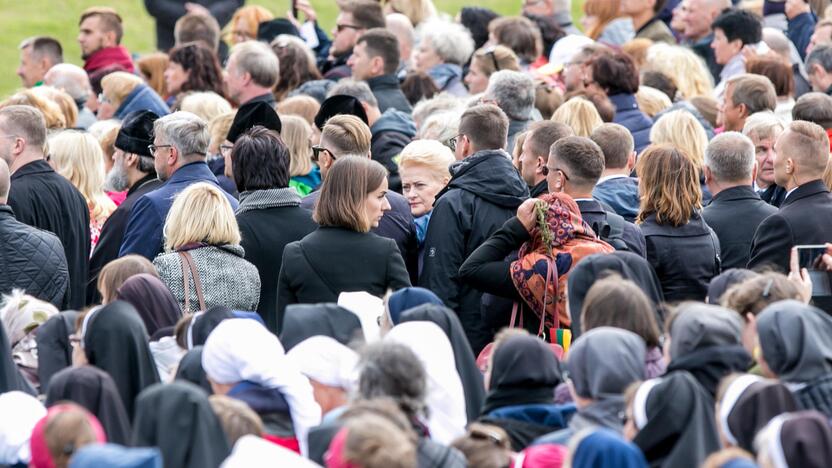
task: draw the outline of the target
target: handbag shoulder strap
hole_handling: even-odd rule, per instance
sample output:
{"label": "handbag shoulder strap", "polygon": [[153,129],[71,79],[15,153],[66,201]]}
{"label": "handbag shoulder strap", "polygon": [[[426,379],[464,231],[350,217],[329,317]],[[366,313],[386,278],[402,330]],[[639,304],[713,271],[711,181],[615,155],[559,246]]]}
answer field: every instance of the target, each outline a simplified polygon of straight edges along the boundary
{"label": "handbag shoulder strap", "polygon": [[336,301],[339,294],[337,289],[333,287],[326,277],[320,274],[313,264],[310,260],[306,253],[302,242],[298,242],[301,252],[306,262],[315,275],[322,281],[332,294],[336,296]]}
{"label": "handbag shoulder strap", "polygon": [[199,303],[200,311],[205,311],[206,307],[200,278],[192,257],[189,252],[183,251],[178,253],[182,261],[183,277],[185,285],[185,301],[186,309],[189,309],[189,282],[186,273],[186,264],[194,280],[195,290]]}

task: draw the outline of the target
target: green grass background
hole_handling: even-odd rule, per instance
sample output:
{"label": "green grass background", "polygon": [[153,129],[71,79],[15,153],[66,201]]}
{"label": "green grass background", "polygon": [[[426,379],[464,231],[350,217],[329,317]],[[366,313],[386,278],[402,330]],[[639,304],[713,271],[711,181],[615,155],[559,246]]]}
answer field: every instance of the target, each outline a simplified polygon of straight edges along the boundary
{"label": "green grass background", "polygon": [[[153,51],[155,47],[155,28],[152,18],[145,12],[143,0],[0,0],[0,87],[0,98],[7,96],[21,85],[20,81],[15,72],[19,61],[18,43],[25,38],[37,35],[48,35],[58,38],[64,48],[65,61],[81,65],[80,52],[76,39],[78,15],[88,7],[105,5],[115,8],[125,20],[125,31],[123,43],[131,52],[141,54]],[[504,15],[518,14],[522,0],[434,0],[437,8],[454,16],[463,6],[474,5],[490,8]],[[328,31],[332,28],[337,12],[335,0],[311,0],[319,15],[320,24]],[[246,3],[263,5],[279,16],[283,16],[290,4],[290,0],[262,0]],[[579,1],[574,0],[573,10],[577,10]]]}

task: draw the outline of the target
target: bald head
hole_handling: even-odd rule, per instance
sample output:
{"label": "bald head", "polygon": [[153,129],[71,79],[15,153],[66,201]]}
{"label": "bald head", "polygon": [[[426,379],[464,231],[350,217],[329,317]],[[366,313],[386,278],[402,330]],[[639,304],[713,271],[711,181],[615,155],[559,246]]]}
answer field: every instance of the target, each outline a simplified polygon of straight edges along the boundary
{"label": "bald head", "polygon": [[91,91],[90,81],[86,72],[80,67],[76,65],[67,63],[63,63],[54,66],[48,70],[44,78],[44,83],[67,93],[77,102],[86,101]]}
{"label": "bald head", "polygon": [[388,31],[395,35],[398,41],[400,54],[401,63],[408,63],[412,49],[416,39],[415,30],[410,20],[406,15],[399,13],[392,13],[385,16],[385,20]]}
{"label": "bald head", "polygon": [[10,171],[8,166],[4,159],[0,158],[0,204],[6,204],[10,187]]}

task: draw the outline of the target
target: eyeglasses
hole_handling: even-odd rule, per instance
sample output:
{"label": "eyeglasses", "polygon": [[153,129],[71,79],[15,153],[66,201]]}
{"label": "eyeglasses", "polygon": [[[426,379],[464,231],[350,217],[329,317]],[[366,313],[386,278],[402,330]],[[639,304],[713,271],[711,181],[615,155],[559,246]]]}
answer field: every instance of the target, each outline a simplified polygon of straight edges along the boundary
{"label": "eyeglasses", "polygon": [[565,180],[568,181],[570,180],[568,176],[562,169],[558,168],[551,168],[547,166],[544,166],[543,171],[544,175],[548,175],[551,172],[555,171],[560,172]]}
{"label": "eyeglasses", "polygon": [[355,25],[347,24],[336,24],[336,28],[337,32],[341,32],[345,29],[352,29],[357,30],[364,29],[363,27]]}
{"label": "eyeglasses", "polygon": [[502,436],[502,435],[494,431],[491,431],[484,428],[475,427],[468,430],[469,435],[472,439],[479,440],[487,441],[499,446],[504,444],[506,442]]}
{"label": "eyeglasses", "polygon": [[460,137],[464,136],[463,134],[459,134],[455,136],[448,140],[448,144],[449,148],[453,151],[456,151],[456,148]]}
{"label": "eyeglasses", "polygon": [[321,146],[317,145],[313,145],[311,149],[312,149],[312,160],[317,163],[319,160],[321,152],[327,152],[334,161],[336,158],[333,152]]}
{"label": "eyeglasses", "polygon": [[220,147],[220,151],[221,155],[226,156],[230,154],[233,149],[233,145],[221,145]]}
{"label": "eyeglasses", "polygon": [[98,99],[99,103],[110,103],[110,100],[106,97],[104,93],[99,93],[98,95]]}
{"label": "eyeglasses", "polygon": [[151,155],[155,156],[157,150],[161,148],[171,148],[174,146],[172,145],[156,145],[150,144],[152,145],[148,145],[148,150],[150,151]]}

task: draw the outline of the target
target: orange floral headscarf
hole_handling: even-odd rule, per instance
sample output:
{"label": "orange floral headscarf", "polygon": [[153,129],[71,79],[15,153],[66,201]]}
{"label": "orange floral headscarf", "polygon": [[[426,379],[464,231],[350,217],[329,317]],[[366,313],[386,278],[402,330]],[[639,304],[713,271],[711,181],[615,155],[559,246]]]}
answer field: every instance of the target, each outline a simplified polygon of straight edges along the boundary
{"label": "orange floral headscarf", "polygon": [[549,206],[545,213],[545,222],[551,237],[551,242],[547,243],[543,237],[550,237],[537,224],[531,232],[531,239],[521,246],[518,259],[510,264],[510,275],[515,286],[526,305],[533,310],[538,317],[544,317],[546,328],[568,327],[571,323],[567,305],[567,285],[568,273],[582,259],[592,254],[613,252],[614,248],[598,238],[590,226],[583,221],[577,204],[569,195],[562,193],[551,193],[540,198]]}

